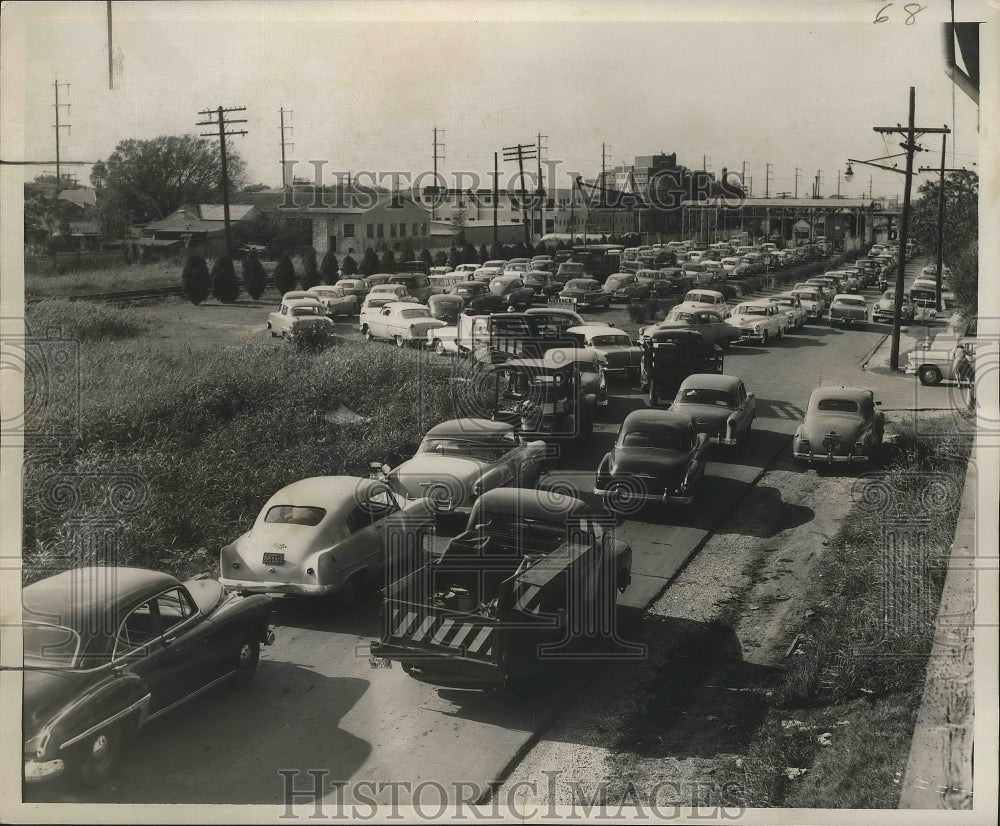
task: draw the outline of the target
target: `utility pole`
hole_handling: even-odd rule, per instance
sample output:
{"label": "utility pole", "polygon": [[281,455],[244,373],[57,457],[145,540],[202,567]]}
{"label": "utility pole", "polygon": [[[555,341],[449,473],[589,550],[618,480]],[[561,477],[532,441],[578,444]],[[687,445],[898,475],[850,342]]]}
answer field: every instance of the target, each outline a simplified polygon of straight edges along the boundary
{"label": "utility pole", "polygon": [[772,163],[766,163],[765,186],[765,199],[769,198],[769,182],[771,177]]}
{"label": "utility pole", "polygon": [[60,141],[60,130],[63,128],[70,129],[72,125],[60,123],[60,111],[63,106],[69,111],[70,105],[66,103],[60,104],[59,99],[59,90],[60,86],[65,86],[68,90],[70,83],[59,84],[57,77],[54,82],[55,98],[55,122],[54,126],[55,132],[56,166],[56,178],[55,197],[58,199],[61,186],[61,164]]}
{"label": "utility pole", "polygon": [[290,115],[292,114],[291,110],[285,110],[281,107],[279,111],[280,117],[280,133],[281,139],[280,143],[282,171],[282,189],[285,190],[290,186],[286,179],[287,174],[286,167],[286,158],[285,151],[286,147],[293,147],[295,143],[286,142],[285,137],[285,130],[293,131],[293,127],[290,126],[286,127],[284,121],[284,116],[286,112]]}
{"label": "utility pole", "polygon": [[518,160],[521,186],[521,197],[522,217],[525,233],[525,245],[530,245],[530,223],[528,219],[527,202],[524,184],[524,160],[537,159],[537,152],[535,146],[531,144],[517,144],[513,147],[503,147],[505,161]]}
{"label": "utility pole", "polygon": [[[237,107],[225,108],[220,106],[215,110],[202,110],[198,114],[207,116],[216,114],[217,120],[198,121],[196,125],[218,126],[218,135],[220,142],[220,153],[224,219],[226,255],[232,258],[232,247],[230,227],[229,194],[229,187],[226,150],[226,137],[230,135],[247,135],[247,130],[238,130],[226,131],[227,126],[237,123],[246,123],[247,119],[234,119],[226,120],[226,113],[246,111],[246,107]],[[206,137],[214,136],[214,131],[200,134]]]}
{"label": "utility pole", "polygon": [[538,184],[537,189],[539,220],[538,226],[539,230],[539,238],[545,234],[545,218],[544,220],[546,194],[543,182],[541,163],[543,154],[548,148],[541,142],[549,137],[538,133],[536,147]]}
{"label": "utility pole", "polygon": [[752,190],[753,177],[749,175],[748,182],[748,188],[747,193],[749,198],[753,198],[753,188]]}
{"label": "utility pole", "polygon": [[945,132],[942,136],[942,152],[940,170],[933,167],[920,167],[918,172],[939,171],[938,225],[937,230],[937,253],[936,257],[937,271],[935,288],[936,298],[936,310],[940,312],[942,305],[943,251],[945,192],[945,173],[964,171],[964,169],[950,168],[945,168],[947,134]]}
{"label": "utility pole", "polygon": [[498,182],[499,178],[498,169],[498,153],[494,152],[494,177],[492,202],[493,210],[493,242],[495,248],[498,244]]}
{"label": "utility pole", "polygon": [[814,181],[814,198],[821,198],[821,193],[822,171],[818,169]]}
{"label": "utility pole", "polygon": [[112,35],[113,31],[112,10],[111,0],[107,0],[106,5],[107,28],[108,40],[108,73],[109,89],[113,89],[113,39]]}
{"label": "utility pole", "polygon": [[837,179],[837,198],[839,199],[841,196],[841,173],[838,168]]}
{"label": "utility pole", "polygon": [[798,190],[800,178],[800,172],[801,174],[800,168],[796,167],[795,170],[795,179],[794,196],[797,200],[798,196]]}
{"label": "utility pole", "polygon": [[[435,191],[435,196],[432,202],[432,207],[431,214],[432,220],[436,220],[436,210],[438,191],[437,193],[438,181],[438,161],[446,159],[443,153],[444,145],[443,143],[439,143],[438,138],[439,133],[443,136],[445,130],[439,130],[436,126],[433,130],[433,144],[432,153]],[[439,155],[439,148],[443,152]]]}

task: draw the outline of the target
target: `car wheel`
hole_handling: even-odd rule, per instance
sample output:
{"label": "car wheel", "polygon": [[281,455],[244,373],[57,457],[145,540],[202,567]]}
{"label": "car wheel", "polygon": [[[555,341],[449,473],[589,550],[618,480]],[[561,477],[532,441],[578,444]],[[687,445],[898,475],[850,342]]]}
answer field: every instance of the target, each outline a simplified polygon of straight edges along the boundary
{"label": "car wheel", "polygon": [[288,334],[288,331],[287,330],[283,330],[281,333],[281,337],[282,339],[286,339]]}
{"label": "car wheel", "polygon": [[925,385],[936,385],[942,381],[943,375],[940,369],[934,365],[922,365],[919,369],[917,375],[921,383]]}
{"label": "car wheel", "polygon": [[406,345],[406,343],[402,336],[397,334],[394,338],[395,343],[398,348],[404,348]]}
{"label": "car wheel", "polygon": [[368,341],[373,341],[374,337],[369,327],[366,326],[363,330],[363,337]]}
{"label": "car wheel", "polygon": [[123,729],[119,724],[112,724],[93,733],[78,745],[79,762],[76,768],[76,778],[82,786],[96,786],[108,780],[113,774],[119,760],[123,743]]}
{"label": "car wheel", "polygon": [[439,339],[435,339],[433,347],[435,353],[439,355],[445,355],[445,346],[443,341]]}
{"label": "car wheel", "polygon": [[659,398],[658,394],[654,385],[651,380],[649,388],[648,400],[650,406],[657,406],[659,403]]}
{"label": "car wheel", "polygon": [[257,668],[260,654],[260,641],[248,638],[242,642],[236,654],[232,684],[236,687],[245,686],[252,678]]}
{"label": "car wheel", "polygon": [[761,343],[762,345],[766,345],[768,341],[768,334],[767,330],[763,330],[761,336]]}
{"label": "car wheel", "polygon": [[784,336],[784,330],[783,328],[779,328],[776,338],[779,340],[782,340]]}
{"label": "car wheel", "polygon": [[724,338],[719,341],[720,346],[724,352],[728,352],[733,344],[733,338]]}

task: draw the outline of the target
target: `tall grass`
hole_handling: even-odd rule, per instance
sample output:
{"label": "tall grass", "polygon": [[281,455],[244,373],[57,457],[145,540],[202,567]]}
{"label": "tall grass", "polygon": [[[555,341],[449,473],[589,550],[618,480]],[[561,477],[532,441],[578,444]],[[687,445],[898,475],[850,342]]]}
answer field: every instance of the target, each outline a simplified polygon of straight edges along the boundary
{"label": "tall grass", "polygon": [[55,333],[61,338],[79,342],[87,342],[133,338],[138,336],[149,328],[149,322],[133,310],[126,308],[117,308],[95,302],[74,302],[63,299],[50,299],[27,306],[26,325],[30,335],[38,337],[50,337]]}
{"label": "tall grass", "polygon": [[[24,478],[24,579],[36,579],[55,570],[97,560],[156,568],[184,576],[214,567],[219,547],[247,530],[265,500],[285,484],[312,475],[367,475],[370,460],[394,462],[405,456],[427,428],[452,414],[447,366],[425,354],[365,343],[339,344],[315,355],[271,343],[196,352],[142,339],[127,341],[100,341],[82,344],[79,392],[32,410],[29,430],[54,436],[27,449]],[[53,482],[64,477],[74,489],[72,510],[53,506]],[[114,476],[127,477],[133,507],[114,507]],[[352,423],[328,415],[343,407],[360,417]],[[111,537],[101,545],[94,537]]]}

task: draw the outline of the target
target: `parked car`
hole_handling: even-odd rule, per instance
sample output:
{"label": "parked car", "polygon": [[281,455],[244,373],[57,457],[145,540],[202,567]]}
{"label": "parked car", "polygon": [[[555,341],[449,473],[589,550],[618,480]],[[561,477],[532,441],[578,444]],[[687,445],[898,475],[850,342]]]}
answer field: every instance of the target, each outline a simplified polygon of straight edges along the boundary
{"label": "parked car", "polygon": [[692,289],[686,293],[677,308],[688,311],[707,310],[712,310],[724,315],[728,308],[724,294],[716,290]]}
{"label": "parked car", "polygon": [[686,414],[664,410],[643,408],[629,413],[620,427],[613,449],[602,458],[597,470],[594,494],[603,497],[605,507],[611,511],[633,512],[644,502],[691,504],[704,477],[706,462],[704,454],[708,436],[696,432],[692,418]]}
{"label": "parked car", "polygon": [[579,371],[581,386],[581,392],[584,396],[591,395],[595,398],[597,407],[606,407],[609,401],[605,369],[596,350],[588,347],[555,347],[546,350],[543,356],[543,363],[548,366],[557,367],[567,364],[574,364]]}
{"label": "parked car", "polygon": [[831,303],[829,313],[830,326],[833,326],[838,323],[845,327],[866,324],[868,320],[868,307],[864,297],[856,294],[836,294]]}
{"label": "parked car", "polygon": [[559,298],[572,300],[578,309],[609,309],[611,296],[602,290],[600,282],[594,279],[586,278],[576,278],[568,280],[559,294]]}
{"label": "parked car", "polygon": [[616,273],[607,278],[602,289],[611,295],[611,301],[618,301],[627,302],[632,300],[647,297],[650,287],[639,282],[637,276],[631,273]]}
{"label": "parked car", "polygon": [[434,294],[428,300],[428,307],[433,318],[443,321],[447,324],[456,324],[458,315],[464,308],[464,301],[461,296],[452,294]]}
{"label": "parked car", "polygon": [[474,274],[476,270],[480,268],[481,265],[474,263],[463,263],[455,266],[455,272],[460,274],[465,273],[469,274],[470,276]]}
{"label": "parked car", "polygon": [[801,305],[806,313],[806,318],[818,320],[825,314],[826,304],[823,294],[816,288],[798,285],[788,293],[799,299]]}
{"label": "parked car", "polygon": [[656,330],[667,329],[688,328],[699,332],[709,343],[718,345],[724,350],[728,350],[732,343],[739,341],[743,334],[739,327],[727,322],[719,312],[711,310],[693,310],[676,307],[667,313],[664,321],[656,325],[640,328],[639,333],[640,340]]}
{"label": "parked car", "polygon": [[428,275],[420,272],[400,272],[390,277],[389,284],[399,284],[405,287],[408,293],[417,301],[425,303],[434,290],[433,286]]}
{"label": "parked car", "polygon": [[323,327],[332,332],[334,328],[333,322],[327,317],[325,305],[316,298],[293,298],[282,302],[277,311],[269,313],[266,326],[271,336],[287,337],[306,327]]}
{"label": "parked car", "polygon": [[534,307],[526,310],[525,315],[534,316],[541,332],[552,337],[560,337],[567,328],[588,323],[576,312],[566,307]]}
{"label": "parked car", "polygon": [[337,281],[336,286],[343,290],[346,295],[354,295],[357,299],[359,307],[367,296],[370,289],[362,278],[342,278]]}
{"label": "parked car", "polygon": [[633,342],[625,332],[617,328],[603,325],[582,325],[568,328],[565,334],[578,342],[581,347],[590,348],[596,352],[605,371],[609,373],[620,373],[632,380],[638,380],[642,359],[642,349]]}
{"label": "parked car", "polygon": [[584,278],[586,275],[583,264],[578,262],[565,261],[559,264],[555,274],[556,280],[563,284],[574,278]]}
{"label": "parked car", "polygon": [[748,393],[742,380],[735,376],[713,373],[689,375],[682,383],[669,410],[689,415],[694,423],[695,430],[708,436],[710,442],[726,445],[739,445],[750,433],[756,413],[756,398],[754,393]]}
{"label": "parked car", "polygon": [[357,296],[345,292],[341,286],[320,285],[311,290],[325,307],[327,316],[333,319],[340,315],[355,315],[358,311],[358,301]]}
{"label": "parked car", "polygon": [[[892,322],[895,314],[895,289],[891,288],[884,291],[872,309],[872,322]],[[904,294],[902,299],[901,320],[912,322],[915,316],[915,307],[908,295]]]}
{"label": "parked car", "polygon": [[444,421],[427,431],[414,456],[391,470],[384,465],[377,471],[376,478],[386,483],[396,495],[400,505],[427,497],[437,513],[468,513],[479,496],[486,491],[501,487],[536,487],[547,448],[542,440],[528,441],[518,435],[514,425],[482,418],[460,418]]}
{"label": "parked car", "polygon": [[242,685],[251,679],[257,667],[261,644],[271,644],[275,638],[269,627],[271,600],[263,595],[247,598],[225,593],[219,581],[207,578],[181,582],[167,573],[128,567],[84,567],[65,571],[27,585],[22,591],[24,780],[30,784],[66,775],[85,785],[97,785],[112,776],[121,756],[124,742],[146,723],[222,682]]}
{"label": "parked car", "polygon": [[434,509],[429,499],[418,499],[401,507],[395,495],[383,481],[348,476],[307,477],[282,488],[267,500],[250,530],[220,549],[221,584],[242,593],[268,593],[334,597],[343,608],[354,604],[367,584],[384,584],[398,578],[420,563],[429,551],[434,525]]}
{"label": "parked car", "polygon": [[776,305],[766,299],[739,303],[726,315],[727,319],[741,330],[741,341],[756,341],[765,345],[769,339],[779,339],[783,337],[785,322],[788,318]]}
{"label": "parked car", "polygon": [[398,347],[418,346],[426,340],[428,330],[445,326],[445,322],[432,317],[428,307],[408,302],[391,302],[383,306],[359,314],[359,327],[366,340],[382,339],[394,341]]}
{"label": "parked car", "polygon": [[456,271],[450,271],[446,273],[432,273],[429,278],[431,284],[432,294],[441,294],[448,293],[453,288],[459,284],[471,280],[471,273],[460,273]]}
{"label": "parked car", "polygon": [[503,274],[503,269],[500,267],[481,266],[473,272],[473,279],[487,284],[495,278]]}
{"label": "parked car", "polygon": [[491,292],[487,283],[480,281],[471,281],[459,284],[452,290],[452,294],[462,298],[467,309],[476,312],[498,312],[504,310],[506,305],[502,297]]}
{"label": "parked car", "polygon": [[366,287],[370,290],[377,286],[388,284],[393,275],[392,273],[378,273],[368,276],[364,279]]}
{"label": "parked car", "polygon": [[383,305],[390,302],[405,302],[418,303],[415,297],[410,294],[404,285],[387,283],[372,287],[366,298],[366,303],[380,301]]}
{"label": "parked car", "polygon": [[769,296],[769,300],[778,305],[788,318],[788,325],[787,330],[792,331],[801,329],[804,325],[807,316],[806,311],[801,302],[797,297],[788,293],[780,293]]}
{"label": "parked car", "polygon": [[816,389],[811,394],[803,422],[794,433],[792,446],[794,459],[811,462],[848,463],[871,463],[881,447],[884,433],[884,414],[875,408],[882,403],[875,400],[873,391],[865,388],[828,386]]}
{"label": "parked car", "polygon": [[301,299],[309,299],[318,300],[318,296],[312,290],[292,290],[294,291],[289,291],[283,294],[281,300],[283,302],[288,300]]}
{"label": "parked car", "polygon": [[489,290],[503,299],[506,308],[517,310],[522,310],[530,307],[534,299],[534,291],[531,287],[524,285],[519,272],[515,271],[510,271],[489,281]]}
{"label": "parked car", "polygon": [[532,289],[536,297],[546,299],[557,294],[561,291],[563,284],[555,279],[554,275],[550,270],[535,269],[525,272],[522,280],[525,286]]}
{"label": "parked car", "polygon": [[837,291],[829,281],[824,280],[819,277],[808,278],[805,282],[795,284],[795,289],[814,289],[820,291],[828,308],[831,298]]}

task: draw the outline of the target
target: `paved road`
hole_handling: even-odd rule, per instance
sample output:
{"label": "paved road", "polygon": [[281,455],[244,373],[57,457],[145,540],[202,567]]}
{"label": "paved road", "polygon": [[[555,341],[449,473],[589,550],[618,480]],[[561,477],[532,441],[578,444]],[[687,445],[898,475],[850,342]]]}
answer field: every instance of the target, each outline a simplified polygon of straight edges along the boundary
{"label": "paved road", "polygon": [[[471,784],[461,794],[473,798],[500,774],[536,732],[564,708],[594,666],[576,664],[552,668],[546,689],[530,699],[485,692],[436,689],[411,679],[398,668],[373,670],[368,666],[368,643],[381,632],[374,600],[348,616],[331,614],[309,601],[280,600],[275,610],[276,644],[265,651],[256,680],[243,692],[220,692],[149,726],[113,784],[81,797],[56,788],[32,790],[40,799],[140,803],[284,803],[288,780],[278,772],[296,772],[295,788],[310,788],[318,771],[330,813],[339,796],[334,781],[400,782],[410,786],[369,786],[346,793],[347,800],[365,796],[386,804],[396,795],[404,805],[422,782]],[[883,327],[843,331],[819,323],[772,345],[736,347],[726,356],[726,372],[741,376],[759,400],[753,440],[740,454],[714,447],[701,505],[691,509],[649,510],[618,525],[618,535],[634,547],[633,583],[622,599],[618,618],[625,638],[629,623],[657,596],[779,452],[786,450],[811,390],[821,383],[873,384],[889,401],[888,410],[941,404],[948,394],[943,388],[923,388],[914,397],[914,379],[866,373],[860,365],[887,332]],[[617,425],[627,411],[645,404],[636,392],[624,386],[612,386],[613,399],[586,448],[563,458],[560,469],[545,476],[543,485],[569,485],[590,499],[596,463],[613,441]],[[433,808],[437,787],[424,786],[420,801]],[[443,525],[444,532],[454,533],[458,525]]]}

